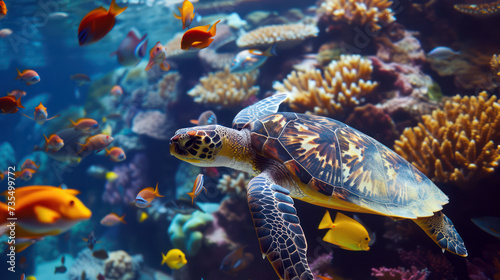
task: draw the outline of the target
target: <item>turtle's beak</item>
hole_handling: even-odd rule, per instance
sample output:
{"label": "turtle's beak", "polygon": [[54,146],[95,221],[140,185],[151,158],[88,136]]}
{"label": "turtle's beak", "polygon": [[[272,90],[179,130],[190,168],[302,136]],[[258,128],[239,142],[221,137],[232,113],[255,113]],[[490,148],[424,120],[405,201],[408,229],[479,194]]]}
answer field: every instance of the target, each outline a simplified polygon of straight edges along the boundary
{"label": "turtle's beak", "polygon": [[170,154],[175,157],[181,160],[191,163],[199,163],[200,161],[199,159],[193,158],[193,157],[183,146],[179,140],[180,138],[180,134],[177,134],[172,137],[169,142],[169,146]]}

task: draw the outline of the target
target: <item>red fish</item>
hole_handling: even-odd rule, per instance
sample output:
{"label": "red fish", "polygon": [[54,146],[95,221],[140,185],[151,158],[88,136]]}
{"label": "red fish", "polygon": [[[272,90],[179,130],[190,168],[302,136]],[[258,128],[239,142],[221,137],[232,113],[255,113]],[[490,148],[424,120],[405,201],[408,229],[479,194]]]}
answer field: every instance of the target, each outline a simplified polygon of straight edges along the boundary
{"label": "red fish", "polygon": [[48,139],[45,135],[44,133],[45,142],[46,140],[45,144],[44,149],[45,147],[45,152],[48,152],[50,149],[52,153],[54,153],[58,151],[64,146],[64,142],[58,135],[54,134],[50,135]]}
{"label": "red fish", "polygon": [[117,147],[113,147],[109,150],[106,148],[105,147],[106,152],[105,156],[110,156],[111,161],[120,162],[126,159],[126,155],[122,148]]}
{"label": "red fish", "polygon": [[8,10],[7,9],[5,2],[2,0],[0,0],[0,19],[3,19],[6,15]]}
{"label": "red fish", "polygon": [[114,0],[113,0],[110,6],[109,11],[102,6],[91,11],[84,17],[80,23],[78,31],[78,38],[80,46],[91,44],[96,42],[100,40],[110,32],[114,26],[116,21],[115,17],[120,14],[128,8],[126,7],[121,8],[117,5]]}
{"label": "red fish", "polygon": [[85,151],[96,151],[98,152],[106,148],[114,139],[114,138],[108,135],[102,134],[96,134],[98,135],[91,136],[87,138],[85,144],[77,143],[81,146],[81,150],[78,152],[79,154]]}
{"label": "red fish", "polygon": [[72,124],[75,130],[81,131],[87,133],[91,133],[98,129],[100,127],[99,126],[98,122],[93,119],[89,118],[83,118],[81,119],[80,119],[75,122],[74,121],[70,119],[70,121]]}
{"label": "red fish", "polygon": [[123,90],[120,85],[115,85],[110,91],[111,95],[117,96],[121,96],[123,94]]}
{"label": "red fish", "polygon": [[110,55],[117,55],[118,61],[121,65],[126,66],[136,66],[146,54],[148,40],[146,39],[147,33],[141,38],[137,30],[133,29],[128,33],[126,38],[121,42],[117,50]]}
{"label": "red fish", "polygon": [[125,224],[127,223],[124,220],[125,215],[124,215],[121,217],[114,213],[109,213],[111,214],[106,215],[100,222],[101,225],[108,226],[113,226],[121,222]]}
{"label": "red fish", "polygon": [[170,69],[170,65],[166,62],[167,53],[166,52],[166,48],[159,42],[157,42],[154,47],[150,50],[150,57],[149,62],[146,67],[144,71],[148,71],[155,65],[159,65],[160,67],[163,71],[167,71]]}
{"label": "red fish", "polygon": [[193,7],[192,3],[187,0],[184,0],[183,4],[182,2],[182,7],[178,7],[180,14],[181,15],[176,15],[174,12],[174,18],[182,20],[183,25],[182,29],[189,28],[189,27],[193,20],[195,16],[194,9],[194,5]]}
{"label": "red fish", "polygon": [[36,71],[27,69],[28,70],[23,70],[22,72],[17,69],[18,74],[16,78],[16,80],[19,79],[25,82],[28,86],[39,82],[40,81],[40,77]]}
{"label": "red fish", "polygon": [[40,103],[36,108],[35,107],[34,118],[32,118],[26,115],[27,114],[20,113],[27,117],[34,120],[37,124],[42,125],[47,121],[51,120],[60,116],[60,114],[54,116],[50,118],[46,118],[48,117],[47,108],[43,106],[42,102],[40,102]]}
{"label": "red fish", "polygon": [[221,21],[219,20],[210,27],[210,25],[202,26],[195,27],[190,29],[185,32],[181,40],[181,49],[187,51],[191,49],[189,48],[193,48],[202,49],[208,47],[214,39],[210,37],[216,36],[216,25]]}
{"label": "red fish", "polygon": [[135,200],[135,205],[139,208],[147,208],[153,206],[150,204],[154,203],[157,197],[163,197],[165,196],[159,194],[158,187],[158,182],[155,189],[151,187],[149,187],[145,188],[138,193]]}
{"label": "red fish", "polygon": [[25,108],[25,107],[21,105],[21,99],[20,97],[16,99],[14,96],[5,96],[0,98],[0,114],[12,114],[17,112],[19,107],[20,108]]}

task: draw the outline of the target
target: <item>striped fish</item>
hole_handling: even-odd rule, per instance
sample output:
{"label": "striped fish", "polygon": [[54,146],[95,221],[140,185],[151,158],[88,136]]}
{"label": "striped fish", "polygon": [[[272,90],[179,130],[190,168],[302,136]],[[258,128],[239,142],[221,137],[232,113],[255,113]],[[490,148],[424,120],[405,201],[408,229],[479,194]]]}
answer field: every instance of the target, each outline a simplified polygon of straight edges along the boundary
{"label": "striped fish", "polygon": [[192,204],[194,204],[194,200],[197,196],[198,197],[202,190],[205,190],[205,194],[207,192],[206,188],[204,186],[204,179],[203,174],[199,174],[196,179],[194,183],[192,192],[187,193],[192,199]]}

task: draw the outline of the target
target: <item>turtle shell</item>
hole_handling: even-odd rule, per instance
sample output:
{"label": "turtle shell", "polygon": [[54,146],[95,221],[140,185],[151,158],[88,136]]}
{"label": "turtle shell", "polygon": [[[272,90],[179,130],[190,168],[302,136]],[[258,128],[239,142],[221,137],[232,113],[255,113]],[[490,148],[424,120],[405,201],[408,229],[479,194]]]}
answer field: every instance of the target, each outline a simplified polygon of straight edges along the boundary
{"label": "turtle shell", "polygon": [[448,197],[415,167],[391,150],[369,136],[338,121],[324,117],[292,113],[275,113],[260,118],[244,127],[251,131],[252,146],[258,154],[282,164],[302,190],[306,197],[300,198],[314,204],[335,208],[332,201],[339,200],[350,206],[347,210],[379,214],[388,216],[415,219],[413,218],[432,216],[434,212],[441,210],[443,205],[448,203]]}

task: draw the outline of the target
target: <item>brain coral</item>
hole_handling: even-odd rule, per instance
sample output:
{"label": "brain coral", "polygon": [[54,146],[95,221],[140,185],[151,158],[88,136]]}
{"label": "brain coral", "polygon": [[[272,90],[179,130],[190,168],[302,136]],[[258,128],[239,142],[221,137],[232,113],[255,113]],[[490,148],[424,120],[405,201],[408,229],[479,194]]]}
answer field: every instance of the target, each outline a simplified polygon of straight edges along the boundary
{"label": "brain coral", "polygon": [[273,87],[279,92],[291,92],[288,101],[290,106],[294,111],[333,117],[344,116],[351,111],[356,106],[364,102],[365,97],[371,93],[377,86],[377,82],[370,81],[372,70],[372,64],[371,60],[363,58],[358,55],[341,55],[340,60],[331,62],[324,70],[322,75],[321,70],[308,70],[304,72],[299,72],[293,71],[282,83],[276,82]]}
{"label": "brain coral", "polygon": [[431,115],[422,116],[422,122],[416,127],[404,129],[399,141],[395,142],[394,148],[397,153],[412,163],[422,172],[435,181],[452,182],[462,186],[485,177],[493,173],[498,165],[500,158],[500,106],[495,96],[488,97],[487,92],[481,92],[478,96],[466,97],[455,96],[446,102],[443,109],[434,110]]}
{"label": "brain coral", "polygon": [[395,21],[394,13],[389,7],[393,4],[392,1],[386,0],[325,0],[318,9],[318,13],[331,18],[334,21],[346,22],[349,24],[364,25],[368,25],[372,31],[375,31],[381,29],[381,25],[383,26]]}
{"label": "brain coral", "polygon": [[188,95],[194,97],[194,102],[215,105],[220,105],[224,107],[233,107],[240,106],[242,103],[258,93],[259,87],[254,85],[256,81],[258,74],[257,70],[248,73],[238,74],[233,74],[229,73],[229,68],[226,67],[225,70],[213,73],[209,73],[209,75],[200,79],[200,83],[188,92]]}
{"label": "brain coral", "polygon": [[274,43],[281,48],[292,47],[300,43],[307,38],[312,37],[316,37],[319,31],[317,27],[313,25],[308,25],[298,23],[300,24],[275,25],[271,25],[258,28],[240,36],[236,42],[237,46],[241,48],[264,48],[269,46]]}

